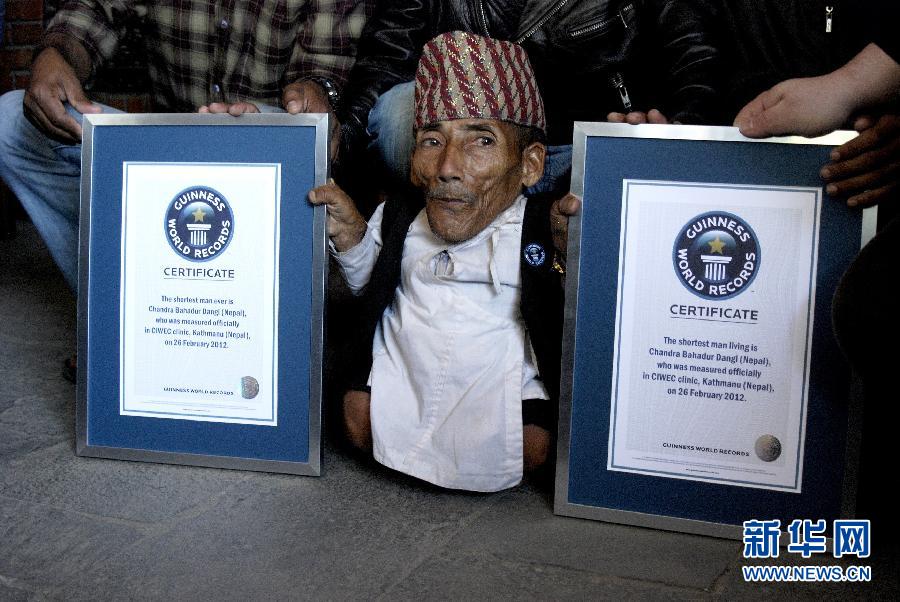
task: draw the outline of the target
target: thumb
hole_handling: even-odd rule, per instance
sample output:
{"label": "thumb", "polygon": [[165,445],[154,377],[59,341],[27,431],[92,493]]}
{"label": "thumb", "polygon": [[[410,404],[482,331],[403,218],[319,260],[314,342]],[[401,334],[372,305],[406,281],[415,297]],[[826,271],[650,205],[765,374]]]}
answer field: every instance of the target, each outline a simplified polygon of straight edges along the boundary
{"label": "thumb", "polygon": [[290,113],[294,114],[302,112],[305,108],[305,96],[300,89],[300,85],[292,84],[284,89],[282,100],[283,107]]}
{"label": "thumb", "polygon": [[573,216],[577,214],[581,207],[581,200],[575,194],[569,193],[557,202],[556,210],[559,215],[567,217]]}
{"label": "thumb", "polygon": [[67,102],[80,113],[98,113],[102,112],[102,108],[90,101],[86,96],[82,87],[78,81],[65,81],[63,86]]}

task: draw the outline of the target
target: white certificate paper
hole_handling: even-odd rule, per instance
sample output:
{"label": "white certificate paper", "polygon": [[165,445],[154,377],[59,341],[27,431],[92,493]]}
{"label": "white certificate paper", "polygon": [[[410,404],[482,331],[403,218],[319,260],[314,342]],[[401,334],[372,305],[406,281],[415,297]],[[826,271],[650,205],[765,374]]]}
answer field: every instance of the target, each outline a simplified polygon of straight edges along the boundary
{"label": "white certificate paper", "polygon": [[699,184],[675,182],[624,180],[608,469],[800,493],[814,299],[821,191],[817,188]]}
{"label": "white certificate paper", "polygon": [[277,426],[277,341],[279,246],[280,164],[160,163],[125,162],[123,167],[120,326],[120,415]]}

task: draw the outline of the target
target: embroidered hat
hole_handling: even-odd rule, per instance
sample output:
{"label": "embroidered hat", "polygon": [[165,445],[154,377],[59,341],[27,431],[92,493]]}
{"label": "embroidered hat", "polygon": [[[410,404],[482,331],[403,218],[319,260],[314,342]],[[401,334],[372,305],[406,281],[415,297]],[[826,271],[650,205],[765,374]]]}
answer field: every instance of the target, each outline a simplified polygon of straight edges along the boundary
{"label": "embroidered hat", "polygon": [[415,128],[444,120],[477,118],[501,120],[545,130],[544,108],[531,65],[523,48],[517,44],[492,39],[465,32],[456,31],[439,35],[426,44],[418,64],[415,83]]}

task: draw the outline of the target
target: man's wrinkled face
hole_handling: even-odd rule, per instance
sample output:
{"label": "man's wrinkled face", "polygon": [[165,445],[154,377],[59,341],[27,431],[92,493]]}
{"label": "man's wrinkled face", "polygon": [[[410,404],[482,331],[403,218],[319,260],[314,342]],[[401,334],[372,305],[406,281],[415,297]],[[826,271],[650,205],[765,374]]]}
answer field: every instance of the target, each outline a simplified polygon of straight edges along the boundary
{"label": "man's wrinkled face", "polygon": [[483,229],[514,202],[523,187],[535,184],[543,172],[544,146],[536,142],[519,151],[515,126],[503,121],[482,119],[462,119],[441,121],[418,129],[411,164],[411,181],[425,192],[426,212],[432,232],[446,242],[455,243],[470,239]]}

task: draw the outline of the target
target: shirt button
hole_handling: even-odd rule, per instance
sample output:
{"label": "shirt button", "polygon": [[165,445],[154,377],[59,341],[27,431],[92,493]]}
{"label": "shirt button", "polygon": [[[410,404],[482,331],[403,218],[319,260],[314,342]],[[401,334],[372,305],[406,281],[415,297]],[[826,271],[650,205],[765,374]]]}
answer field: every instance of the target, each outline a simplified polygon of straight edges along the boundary
{"label": "shirt button", "polygon": [[221,90],[221,88],[219,84],[213,84],[212,87],[211,86],[213,92],[218,94]]}
{"label": "shirt button", "polygon": [[227,29],[229,26],[229,22],[226,18],[222,18],[218,26],[222,29]]}

